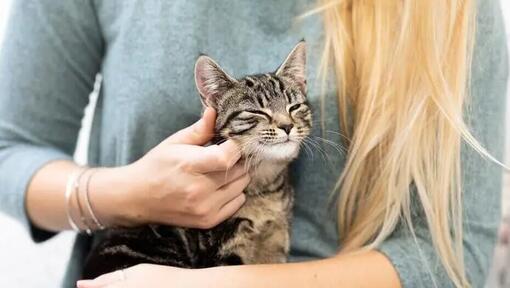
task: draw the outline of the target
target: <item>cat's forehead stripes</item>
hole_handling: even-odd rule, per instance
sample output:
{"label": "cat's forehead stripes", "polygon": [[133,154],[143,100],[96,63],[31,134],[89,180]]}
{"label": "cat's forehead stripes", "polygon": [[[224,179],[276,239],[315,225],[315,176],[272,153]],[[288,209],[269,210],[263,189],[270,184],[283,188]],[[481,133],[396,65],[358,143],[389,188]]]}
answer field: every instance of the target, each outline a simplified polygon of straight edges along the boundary
{"label": "cat's forehead stripes", "polygon": [[279,77],[273,74],[262,74],[260,75],[256,75],[245,77],[243,82],[248,88],[251,98],[254,99],[260,108],[265,108],[270,105],[274,106],[275,105],[282,106],[284,102],[291,103],[297,100],[290,89],[288,89],[286,83]]}

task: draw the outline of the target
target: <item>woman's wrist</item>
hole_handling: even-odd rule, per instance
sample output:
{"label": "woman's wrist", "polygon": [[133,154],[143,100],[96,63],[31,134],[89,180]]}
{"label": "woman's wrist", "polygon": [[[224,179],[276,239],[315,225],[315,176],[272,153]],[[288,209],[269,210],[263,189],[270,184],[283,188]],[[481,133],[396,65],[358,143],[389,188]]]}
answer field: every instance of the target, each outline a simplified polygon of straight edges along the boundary
{"label": "woman's wrist", "polygon": [[136,219],[138,214],[134,209],[133,205],[130,205],[130,195],[132,195],[133,185],[129,183],[132,178],[129,174],[129,166],[121,166],[123,167],[103,168],[95,168],[98,169],[90,180],[89,192],[90,200],[95,209],[95,215],[100,222],[106,227],[132,226],[138,224]]}

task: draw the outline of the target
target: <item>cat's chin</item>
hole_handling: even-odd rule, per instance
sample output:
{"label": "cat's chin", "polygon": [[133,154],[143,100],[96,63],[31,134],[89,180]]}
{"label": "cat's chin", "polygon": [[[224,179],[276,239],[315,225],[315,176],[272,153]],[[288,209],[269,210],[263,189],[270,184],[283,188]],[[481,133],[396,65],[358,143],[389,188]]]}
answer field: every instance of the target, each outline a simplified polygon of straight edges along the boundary
{"label": "cat's chin", "polygon": [[258,156],[261,161],[272,161],[283,162],[290,161],[296,158],[299,152],[299,143],[292,141],[286,141],[288,142],[265,145],[261,145],[260,148],[259,156]]}

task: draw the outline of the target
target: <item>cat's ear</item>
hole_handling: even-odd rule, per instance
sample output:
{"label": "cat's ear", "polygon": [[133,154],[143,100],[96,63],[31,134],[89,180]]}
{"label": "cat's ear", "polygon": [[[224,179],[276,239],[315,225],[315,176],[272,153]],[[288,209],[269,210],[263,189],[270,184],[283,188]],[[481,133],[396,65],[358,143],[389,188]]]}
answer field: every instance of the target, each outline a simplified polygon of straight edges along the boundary
{"label": "cat's ear", "polygon": [[290,79],[296,83],[300,88],[303,93],[306,93],[306,42],[303,40],[296,45],[287,57],[281,66],[277,69],[276,74],[278,76]]}
{"label": "cat's ear", "polygon": [[206,106],[210,106],[215,108],[218,100],[228,89],[232,88],[237,81],[226,73],[222,69],[216,62],[209,57],[202,54],[197,60],[195,66],[195,79],[196,85],[201,97],[202,103]]}

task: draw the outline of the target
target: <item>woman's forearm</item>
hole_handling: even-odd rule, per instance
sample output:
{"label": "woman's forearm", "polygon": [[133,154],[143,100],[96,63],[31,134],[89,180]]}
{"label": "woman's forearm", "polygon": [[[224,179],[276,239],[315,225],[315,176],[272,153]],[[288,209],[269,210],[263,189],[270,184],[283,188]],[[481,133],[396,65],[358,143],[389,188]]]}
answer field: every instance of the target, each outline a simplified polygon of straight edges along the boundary
{"label": "woman's forearm", "polygon": [[222,283],[216,287],[231,288],[237,287],[252,288],[268,288],[275,287],[310,288],[339,287],[346,288],[353,287],[362,288],[366,287],[391,288],[401,288],[397,272],[389,260],[382,253],[375,251],[370,251],[354,255],[339,255],[329,259],[298,263],[267,265],[253,265],[224,267],[205,269],[206,276],[209,283]]}
{"label": "woman's forearm", "polygon": [[[72,174],[82,169],[76,164],[70,161],[55,161],[49,163],[36,172],[31,181],[26,192],[25,203],[28,216],[34,225],[40,228],[50,231],[59,231],[71,228],[67,218],[65,194],[67,183]],[[97,207],[101,208],[108,205],[103,203],[111,202],[111,198],[108,194],[115,185],[116,173],[111,169],[101,169],[100,173],[94,174],[94,201]],[[71,211],[76,213],[76,194],[71,200]],[[111,208],[116,206],[108,203]],[[78,222],[75,214],[75,221]],[[107,215],[113,215],[112,212]],[[100,214],[106,215],[104,212]]]}
{"label": "woman's forearm", "polygon": [[41,168],[33,177],[29,185],[26,193],[25,202],[27,212],[30,219],[34,225],[40,228],[51,231],[57,231],[70,229],[66,216],[65,203],[65,191],[68,177],[80,168],[71,161],[56,161],[48,164]]}
{"label": "woman's forearm", "polygon": [[297,263],[256,265],[225,266],[201,269],[186,269],[160,265],[142,264],[103,275],[93,280],[78,281],[77,288],[98,288],[121,287],[127,288],[144,287],[162,287],[196,288],[200,287],[245,288],[279,288],[283,287],[300,288],[349,288],[353,287],[360,288],[400,288],[401,286],[397,272],[388,258],[375,250],[361,253],[348,255],[338,255],[329,259]]}

